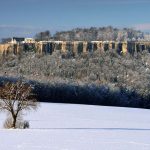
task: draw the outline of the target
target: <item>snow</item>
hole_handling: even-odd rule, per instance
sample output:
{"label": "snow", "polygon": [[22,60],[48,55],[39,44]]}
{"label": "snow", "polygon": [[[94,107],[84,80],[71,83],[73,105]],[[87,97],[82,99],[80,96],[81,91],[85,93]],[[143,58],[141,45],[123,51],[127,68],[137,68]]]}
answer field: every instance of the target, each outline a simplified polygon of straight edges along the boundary
{"label": "snow", "polygon": [[29,120],[30,124],[30,129],[21,130],[19,129],[3,129],[2,124],[5,119],[5,115],[1,113],[0,116],[0,150],[64,150],[129,150],[127,149],[136,150],[150,150],[150,110],[143,109],[125,108],[114,107],[96,106],[86,105],[64,104],[60,104],[42,103],[39,109],[35,112],[29,114],[25,114],[24,119]]}

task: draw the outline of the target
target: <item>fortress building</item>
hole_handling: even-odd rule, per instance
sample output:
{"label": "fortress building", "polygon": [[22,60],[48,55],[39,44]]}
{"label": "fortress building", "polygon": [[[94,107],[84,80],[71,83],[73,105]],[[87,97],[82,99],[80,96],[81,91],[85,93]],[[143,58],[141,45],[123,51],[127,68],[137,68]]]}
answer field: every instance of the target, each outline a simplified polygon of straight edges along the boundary
{"label": "fortress building", "polygon": [[54,40],[48,41],[42,41],[36,42],[34,39],[30,38],[21,38],[13,37],[11,41],[11,42],[6,43],[4,44],[0,44],[0,53],[3,57],[4,56],[10,53],[17,55],[17,54],[22,52],[23,51],[27,52],[28,51],[33,50],[38,53],[41,54],[52,54],[54,51],[59,50],[63,53],[72,52],[74,55],[84,53],[93,52],[97,50],[102,51],[100,52],[115,50],[119,53],[123,53],[124,54],[129,53],[133,54],[136,52],[140,52],[144,50],[146,50],[150,51],[150,41],[127,41],[123,42],[115,41],[52,41]]}

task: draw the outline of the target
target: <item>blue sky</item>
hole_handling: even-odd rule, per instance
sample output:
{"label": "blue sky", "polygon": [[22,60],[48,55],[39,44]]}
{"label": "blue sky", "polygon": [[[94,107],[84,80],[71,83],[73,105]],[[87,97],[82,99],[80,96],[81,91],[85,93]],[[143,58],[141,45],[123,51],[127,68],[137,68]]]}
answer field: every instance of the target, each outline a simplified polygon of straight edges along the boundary
{"label": "blue sky", "polygon": [[131,27],[145,31],[150,31],[150,0],[73,0],[14,0],[1,0],[0,3],[1,8],[0,9],[0,37],[23,36],[28,37],[32,36],[37,32],[45,30],[49,30],[53,33],[57,31],[70,29],[78,27],[89,27],[93,26],[98,27],[103,26],[107,26],[111,25],[117,27]]}

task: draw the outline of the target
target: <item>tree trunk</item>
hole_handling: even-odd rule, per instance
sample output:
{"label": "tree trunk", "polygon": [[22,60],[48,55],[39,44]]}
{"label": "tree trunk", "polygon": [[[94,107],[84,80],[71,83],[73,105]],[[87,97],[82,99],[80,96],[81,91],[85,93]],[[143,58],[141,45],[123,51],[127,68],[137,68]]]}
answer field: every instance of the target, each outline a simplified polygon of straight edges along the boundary
{"label": "tree trunk", "polygon": [[12,128],[16,128],[16,121],[17,117],[15,116],[13,116]]}

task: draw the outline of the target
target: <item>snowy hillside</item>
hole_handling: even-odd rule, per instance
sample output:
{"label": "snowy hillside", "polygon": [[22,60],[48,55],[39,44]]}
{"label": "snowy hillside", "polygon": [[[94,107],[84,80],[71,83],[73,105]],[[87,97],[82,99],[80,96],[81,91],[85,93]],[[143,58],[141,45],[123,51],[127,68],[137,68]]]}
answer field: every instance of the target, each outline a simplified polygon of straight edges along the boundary
{"label": "snowy hillside", "polygon": [[[30,121],[30,129],[22,130],[12,130],[0,129],[0,150],[129,150],[127,149],[136,150],[150,150],[150,110],[127,108],[108,107],[100,106],[81,105],[59,104],[52,104],[42,103],[40,108],[36,111],[29,114],[25,114],[24,118]],[[0,113],[0,124],[1,128],[5,118],[4,114]]]}

